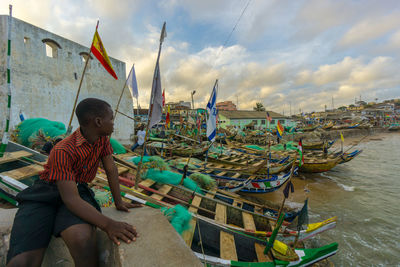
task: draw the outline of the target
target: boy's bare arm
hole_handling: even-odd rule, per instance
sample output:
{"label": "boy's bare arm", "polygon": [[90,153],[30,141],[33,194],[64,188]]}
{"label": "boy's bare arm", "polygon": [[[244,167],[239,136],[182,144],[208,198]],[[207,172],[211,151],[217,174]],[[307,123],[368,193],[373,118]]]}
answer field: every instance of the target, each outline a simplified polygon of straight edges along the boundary
{"label": "boy's bare arm", "polygon": [[57,181],[57,186],[63,201],[66,206],[71,212],[87,222],[96,226],[106,232],[111,240],[118,245],[121,243],[117,240],[120,239],[128,243],[135,240],[137,235],[135,227],[123,222],[119,222],[107,217],[102,214],[92,206],[81,198],[78,191],[76,183],[73,181]]}
{"label": "boy's bare arm", "polygon": [[108,155],[102,158],[102,160],[103,166],[107,175],[108,182],[110,186],[111,192],[113,196],[115,205],[118,210],[125,211],[129,212],[129,208],[143,207],[142,206],[144,205],[138,204],[134,204],[122,201],[121,195],[120,194],[120,190],[118,176],[118,171],[113,158],[112,155]]}

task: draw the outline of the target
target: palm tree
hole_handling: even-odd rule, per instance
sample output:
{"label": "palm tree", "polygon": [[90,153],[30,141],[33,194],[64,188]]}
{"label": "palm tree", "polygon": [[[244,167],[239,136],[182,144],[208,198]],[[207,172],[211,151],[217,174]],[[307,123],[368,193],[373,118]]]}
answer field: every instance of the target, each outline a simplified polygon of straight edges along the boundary
{"label": "palm tree", "polygon": [[262,103],[258,102],[257,102],[255,107],[253,107],[253,110],[258,111],[265,111],[265,108]]}

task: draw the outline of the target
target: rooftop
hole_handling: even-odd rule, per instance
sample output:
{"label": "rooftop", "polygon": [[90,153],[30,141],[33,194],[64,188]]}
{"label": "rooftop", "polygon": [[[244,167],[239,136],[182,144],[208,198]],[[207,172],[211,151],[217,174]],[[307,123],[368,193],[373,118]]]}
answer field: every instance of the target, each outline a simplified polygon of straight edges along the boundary
{"label": "rooftop", "polygon": [[[242,110],[230,111],[218,110],[219,114],[227,118],[232,119],[265,119],[266,117],[267,112],[265,111],[260,111]],[[269,115],[273,118],[285,118],[285,116],[281,114],[272,111],[268,111]]]}

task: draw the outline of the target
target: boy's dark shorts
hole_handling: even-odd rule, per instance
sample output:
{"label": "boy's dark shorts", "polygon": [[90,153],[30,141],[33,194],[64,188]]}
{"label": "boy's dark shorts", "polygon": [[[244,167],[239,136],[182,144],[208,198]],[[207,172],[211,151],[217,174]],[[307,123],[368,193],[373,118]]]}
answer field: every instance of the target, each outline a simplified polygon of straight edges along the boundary
{"label": "boy's dark shorts", "polygon": [[[21,253],[33,250],[47,247],[50,241],[52,235],[59,237],[61,232],[71,226],[77,224],[87,224],[87,222],[78,217],[69,211],[62,201],[59,192],[55,183],[50,183],[42,180],[38,180],[31,186],[21,192],[16,196],[19,203],[19,208],[15,217],[10,239],[10,248],[7,257],[7,263],[15,256]],[[101,210],[94,197],[93,191],[85,184],[77,184],[80,197],[101,212]]]}

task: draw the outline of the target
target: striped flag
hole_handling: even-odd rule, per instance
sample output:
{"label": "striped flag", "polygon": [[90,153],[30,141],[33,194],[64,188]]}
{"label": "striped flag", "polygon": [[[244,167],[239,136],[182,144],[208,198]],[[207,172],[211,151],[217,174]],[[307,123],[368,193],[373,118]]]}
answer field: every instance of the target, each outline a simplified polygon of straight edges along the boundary
{"label": "striped flag", "polygon": [[282,138],[284,130],[284,129],[280,122],[279,121],[278,119],[277,128],[277,134],[279,138]]}
{"label": "striped flag", "polygon": [[207,113],[208,113],[207,124],[207,136],[209,141],[213,142],[215,141],[216,133],[216,125],[217,115],[216,100],[217,96],[218,80],[216,80],[215,84],[208,103],[206,107]]}
{"label": "striped flag", "polygon": [[269,113],[268,111],[267,114],[266,118],[271,124],[272,118]]}
{"label": "striped flag", "polygon": [[93,54],[100,62],[107,71],[117,80],[118,78],[113,68],[109,58],[98,33],[97,28],[96,28],[91,47],[91,51]]}
{"label": "striped flag", "polygon": [[300,158],[299,163],[299,168],[303,163],[304,165],[304,158],[302,146],[302,140],[300,140],[298,146],[297,150],[299,154]]}
{"label": "striped flag", "polygon": [[165,89],[163,89],[162,96],[162,105],[164,108],[165,104]]}
{"label": "striped flag", "polygon": [[341,141],[344,142],[344,138],[342,132],[340,132]]}

